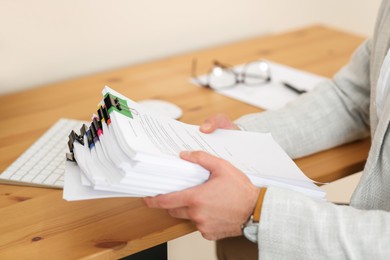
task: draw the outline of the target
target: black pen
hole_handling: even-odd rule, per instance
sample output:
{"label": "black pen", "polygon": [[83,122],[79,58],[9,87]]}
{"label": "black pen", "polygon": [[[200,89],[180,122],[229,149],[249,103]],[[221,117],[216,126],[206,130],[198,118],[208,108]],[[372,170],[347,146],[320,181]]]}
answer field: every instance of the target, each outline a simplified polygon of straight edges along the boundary
{"label": "black pen", "polygon": [[282,82],[283,85],[293,91],[297,93],[298,94],[302,94],[308,92],[305,90],[299,89],[289,83],[285,82]]}

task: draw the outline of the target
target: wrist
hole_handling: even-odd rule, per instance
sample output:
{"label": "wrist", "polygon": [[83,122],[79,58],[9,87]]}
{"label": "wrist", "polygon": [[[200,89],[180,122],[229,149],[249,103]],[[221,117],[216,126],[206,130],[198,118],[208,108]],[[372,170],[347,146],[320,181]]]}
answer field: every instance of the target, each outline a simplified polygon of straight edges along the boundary
{"label": "wrist", "polygon": [[242,232],[246,238],[252,242],[256,243],[257,241],[258,227],[260,221],[262,206],[265,195],[267,188],[263,187],[264,188],[260,188],[258,194],[253,211],[249,218],[247,222],[242,225]]}

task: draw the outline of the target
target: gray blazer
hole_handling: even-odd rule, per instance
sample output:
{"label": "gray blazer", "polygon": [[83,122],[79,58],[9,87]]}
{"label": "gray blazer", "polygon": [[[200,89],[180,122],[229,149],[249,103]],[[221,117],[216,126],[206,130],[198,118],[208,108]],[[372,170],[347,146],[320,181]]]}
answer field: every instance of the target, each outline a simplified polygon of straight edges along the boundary
{"label": "gray blazer", "polygon": [[330,203],[321,203],[313,201],[303,195],[279,188],[269,188],[264,201],[259,229],[259,259],[390,259],[390,132],[389,128],[390,118],[390,96],[380,118],[376,116],[376,86],[382,64],[390,45],[390,0],[384,0],[379,11],[374,35],[357,49],[349,64],[339,71],[333,79],[318,85],[314,91],[304,95],[281,110],[247,115],[235,121],[243,129],[249,131],[271,132],[280,145],[294,158],[303,156],[371,135],[372,144],[362,178],[352,197],[351,206],[337,206]]}

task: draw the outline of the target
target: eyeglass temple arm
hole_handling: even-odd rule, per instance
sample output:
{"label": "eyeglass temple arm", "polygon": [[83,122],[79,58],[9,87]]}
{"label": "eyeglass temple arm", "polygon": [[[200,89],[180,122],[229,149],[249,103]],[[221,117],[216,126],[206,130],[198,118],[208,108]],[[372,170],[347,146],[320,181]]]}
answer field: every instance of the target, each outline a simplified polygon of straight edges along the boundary
{"label": "eyeglass temple arm", "polygon": [[192,61],[191,74],[193,78],[197,78],[198,77],[196,71],[197,63],[197,59],[193,59]]}
{"label": "eyeglass temple arm", "polygon": [[194,81],[198,84],[203,87],[210,88],[210,86],[209,85],[202,82],[200,80],[196,72],[197,64],[197,59],[194,58],[192,61],[192,63],[191,74]]}

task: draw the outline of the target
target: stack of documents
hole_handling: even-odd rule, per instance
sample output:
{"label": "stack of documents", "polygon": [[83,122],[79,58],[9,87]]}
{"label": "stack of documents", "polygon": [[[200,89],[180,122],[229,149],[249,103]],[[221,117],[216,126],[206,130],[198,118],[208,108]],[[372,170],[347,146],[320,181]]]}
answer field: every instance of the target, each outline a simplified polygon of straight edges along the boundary
{"label": "stack of documents", "polygon": [[200,166],[179,158],[179,152],[186,150],[202,150],[226,160],[247,175],[256,186],[277,186],[301,192],[315,199],[322,200],[326,194],[307,177],[303,173],[273,139],[271,135],[259,133],[230,130],[218,130],[211,134],[200,133],[198,126],[186,124],[148,111],[137,103],[105,86],[103,90],[103,99],[98,108],[98,112],[90,126],[83,125],[78,133],[71,131],[68,144],[71,151],[67,156],[64,186],[64,200],[75,200],[110,197],[133,196],[150,196],[182,190],[207,182],[210,173]]}

